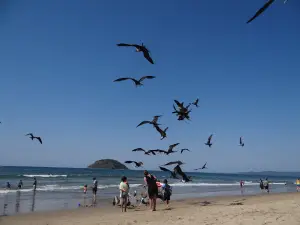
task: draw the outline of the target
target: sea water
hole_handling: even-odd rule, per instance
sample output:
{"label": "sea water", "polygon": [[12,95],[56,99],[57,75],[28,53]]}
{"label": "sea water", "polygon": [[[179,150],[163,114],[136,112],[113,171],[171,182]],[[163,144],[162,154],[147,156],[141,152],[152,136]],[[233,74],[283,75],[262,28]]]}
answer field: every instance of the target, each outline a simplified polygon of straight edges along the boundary
{"label": "sea water", "polygon": [[[39,211],[67,209],[76,208],[79,204],[84,205],[88,205],[92,203],[92,191],[89,187],[86,195],[84,195],[82,187],[86,184],[92,186],[92,178],[96,177],[98,181],[97,207],[106,206],[111,203],[114,196],[119,194],[118,188],[121,176],[127,176],[130,186],[130,193],[136,190],[140,193],[144,190],[143,171],[137,170],[120,170],[73,168],[57,168],[35,167],[0,167],[0,215],[10,215],[18,213],[25,213]],[[243,195],[249,195],[261,193],[259,186],[259,178],[265,179],[261,175],[241,174],[228,174],[192,172],[186,174],[193,177],[193,182],[183,183],[179,180],[169,179],[169,173],[160,171],[148,171],[161,180],[168,178],[170,184],[173,188],[172,199],[181,199],[210,196],[241,195],[241,190],[239,182],[242,180],[246,183],[243,189]],[[289,192],[295,191],[295,174],[287,174],[281,175],[268,175],[269,181],[273,183],[269,186],[272,193]],[[34,193],[32,186],[33,186],[33,177],[37,177],[37,188]],[[22,180],[24,185],[22,189],[18,191],[17,187],[19,180]],[[11,190],[5,190],[6,182],[10,182],[11,186]]]}

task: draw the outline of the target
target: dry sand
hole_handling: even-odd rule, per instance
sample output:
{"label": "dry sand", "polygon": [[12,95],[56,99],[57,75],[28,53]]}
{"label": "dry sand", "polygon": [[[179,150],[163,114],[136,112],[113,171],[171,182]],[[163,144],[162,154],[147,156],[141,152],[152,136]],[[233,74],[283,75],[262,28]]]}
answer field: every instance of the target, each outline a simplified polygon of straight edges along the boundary
{"label": "dry sand", "polygon": [[165,210],[165,205],[159,203],[156,212],[152,212],[144,206],[135,209],[131,209],[126,213],[121,213],[119,208],[113,206],[105,208],[85,208],[73,210],[53,212],[35,213],[3,217],[0,217],[0,225],[69,225],[73,224],[80,225],[112,225],[116,224],[121,225],[141,225],[145,224],[154,225],[167,225],[178,224],[186,225],[190,224],[217,225],[223,224],[230,225],[260,225],[271,224],[300,225],[300,193],[285,193],[283,194],[269,194],[254,196],[221,197],[205,198],[172,202],[171,210]]}

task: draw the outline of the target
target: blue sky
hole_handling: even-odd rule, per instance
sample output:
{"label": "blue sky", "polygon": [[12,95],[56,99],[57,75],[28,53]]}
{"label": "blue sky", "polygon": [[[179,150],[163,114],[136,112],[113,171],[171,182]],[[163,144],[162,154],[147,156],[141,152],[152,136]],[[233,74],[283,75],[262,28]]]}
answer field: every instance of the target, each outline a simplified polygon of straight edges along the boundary
{"label": "blue sky", "polygon": [[[259,171],[263,170],[300,171],[299,161],[300,155],[298,144],[300,122],[299,118],[300,50],[300,1],[289,1],[287,5],[278,0],[261,16],[247,26],[246,22],[265,1],[261,0],[244,0],[210,1],[198,0],[134,1],[58,0],[46,1],[32,0],[28,1],[14,0],[2,4],[0,19],[0,103],[1,107],[0,114],[0,164],[7,165],[84,167],[97,159],[112,158],[122,161],[130,159],[143,161],[146,168],[152,169],[170,160],[186,161],[185,170],[196,168],[208,161],[209,172]],[[180,122],[171,114],[173,99],[188,102],[200,97],[200,107],[191,113],[191,122]],[[130,150],[138,147],[151,148],[166,148],[177,141],[182,148],[190,148],[192,152],[180,155],[148,157]],[[134,128],[139,122],[162,113],[162,124],[169,127],[168,138],[160,142],[159,135],[151,126]],[[152,65],[133,49],[115,47],[118,42],[133,43],[144,42],[149,49],[156,64]],[[145,87],[135,88],[131,82],[113,83],[114,79],[124,76],[140,77],[144,75],[155,75],[157,79],[145,81]],[[42,146],[23,135],[29,132],[42,136],[45,142]],[[210,150],[204,143],[210,133],[214,133],[214,145]],[[238,147],[238,140],[241,135],[245,138],[245,148]]]}

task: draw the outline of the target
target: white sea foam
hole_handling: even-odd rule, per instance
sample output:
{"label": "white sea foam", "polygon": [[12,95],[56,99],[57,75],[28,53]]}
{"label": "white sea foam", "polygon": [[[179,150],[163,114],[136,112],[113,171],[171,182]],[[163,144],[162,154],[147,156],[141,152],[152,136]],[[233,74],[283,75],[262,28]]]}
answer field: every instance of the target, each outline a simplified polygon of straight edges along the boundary
{"label": "white sea foam", "polygon": [[67,175],[62,174],[64,175],[59,175],[45,174],[25,174],[21,176],[28,177],[37,177],[48,178],[63,177],[67,177]]}
{"label": "white sea foam", "polygon": [[[187,182],[189,183],[177,182],[179,183],[174,183],[169,185],[178,187],[197,186],[210,186],[214,187],[223,186],[239,186],[240,184],[239,182],[231,183],[205,183],[201,182],[199,183]],[[244,186],[253,186],[258,185],[260,184],[255,182],[249,181],[245,181],[244,184]],[[272,183],[272,182],[269,184],[280,185],[285,185],[285,183],[276,182]]]}
{"label": "white sea foam", "polygon": [[[46,185],[40,186],[35,190],[40,191],[46,192],[49,191],[54,191],[73,190],[77,190],[82,189],[82,186],[62,186],[54,184],[55,185]],[[0,190],[0,195],[12,193],[15,193],[19,191],[22,192],[29,192],[34,190],[31,187],[30,189],[10,190],[4,189]],[[116,188],[116,189],[120,186],[118,185],[98,185],[98,189]],[[136,187],[141,186],[141,184],[130,184],[130,187]]]}

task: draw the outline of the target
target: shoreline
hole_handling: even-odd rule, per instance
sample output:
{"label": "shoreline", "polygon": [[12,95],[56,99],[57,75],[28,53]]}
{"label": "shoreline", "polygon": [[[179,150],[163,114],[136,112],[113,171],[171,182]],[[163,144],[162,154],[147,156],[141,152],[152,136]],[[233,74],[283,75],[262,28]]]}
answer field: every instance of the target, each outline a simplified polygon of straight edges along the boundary
{"label": "shoreline", "polygon": [[[170,210],[166,210],[164,204],[158,200],[157,208],[157,212],[151,212],[147,207],[143,205],[139,208],[129,209],[127,213],[121,213],[120,208],[111,206],[97,208],[82,208],[53,211],[26,213],[0,217],[0,225],[36,224],[55,225],[61,224],[65,225],[74,224],[127,224],[165,224],[165,220],[170,221],[170,224],[181,222],[184,224],[200,224],[192,218],[200,218],[204,216],[211,218],[214,222],[209,224],[223,224],[219,222],[230,215],[239,213],[236,217],[242,216],[242,212],[250,210],[251,214],[260,214],[263,212],[266,214],[276,214],[275,211],[298,211],[290,216],[297,217],[296,221],[300,221],[300,208],[298,203],[300,200],[300,193],[274,193],[264,194],[241,196],[222,196],[206,197],[171,201]],[[255,217],[252,216],[251,224],[255,224]],[[278,212],[281,219],[284,214]],[[295,223],[287,223],[286,224],[292,225]],[[221,213],[219,216],[217,212]],[[300,224],[298,222],[294,224]]]}

